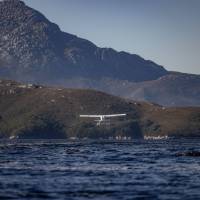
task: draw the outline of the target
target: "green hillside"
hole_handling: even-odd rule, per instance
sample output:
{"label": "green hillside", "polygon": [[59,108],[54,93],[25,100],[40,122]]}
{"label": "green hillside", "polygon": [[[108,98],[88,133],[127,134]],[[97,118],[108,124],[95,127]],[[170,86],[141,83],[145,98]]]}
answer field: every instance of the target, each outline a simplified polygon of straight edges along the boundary
{"label": "green hillside", "polygon": [[[158,105],[142,102],[137,102],[125,100],[117,97],[100,92],[91,90],[81,90],[45,87],[37,85],[23,84],[12,81],[1,80],[0,83],[0,137],[3,138],[15,137],[33,139],[49,138],[57,139],[74,137],[83,138],[114,138],[118,137],[131,138],[142,138],[146,136],[200,136],[200,108],[165,108]],[[79,114],[114,114],[117,113],[127,113],[126,118],[118,118],[107,124],[103,124],[99,127],[93,120],[80,118]]]}

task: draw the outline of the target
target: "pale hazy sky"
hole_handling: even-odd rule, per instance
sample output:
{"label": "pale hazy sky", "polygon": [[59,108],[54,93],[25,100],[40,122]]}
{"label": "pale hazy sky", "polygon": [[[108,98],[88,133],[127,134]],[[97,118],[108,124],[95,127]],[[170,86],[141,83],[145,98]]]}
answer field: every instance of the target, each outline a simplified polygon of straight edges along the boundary
{"label": "pale hazy sky", "polygon": [[162,65],[169,70],[200,74],[200,0],[25,0],[26,4],[42,12],[49,20],[58,24],[63,31],[68,32],[89,40],[101,47],[111,47],[117,50],[129,51],[127,52],[138,54],[146,59],[150,59]]}

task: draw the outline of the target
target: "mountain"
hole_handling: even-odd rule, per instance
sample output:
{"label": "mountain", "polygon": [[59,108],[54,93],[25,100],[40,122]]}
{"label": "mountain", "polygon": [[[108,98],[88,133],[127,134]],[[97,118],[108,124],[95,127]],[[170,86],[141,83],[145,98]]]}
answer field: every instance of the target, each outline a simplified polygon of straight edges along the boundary
{"label": "mountain", "polygon": [[95,80],[94,79],[74,78],[63,81],[54,82],[54,84],[59,85],[66,86],[64,87],[85,88],[94,89],[130,99],[141,101],[145,101],[154,102],[160,104],[164,106],[180,106],[178,107],[187,106],[200,106],[200,76],[196,75],[171,72],[171,73],[165,76],[159,78],[155,80],[138,82],[133,82],[125,80],[121,80],[106,78]]}
{"label": "mountain", "polygon": [[[58,26],[48,21],[42,14],[27,6],[22,1],[16,0],[8,0],[0,2],[0,44],[1,50],[0,52],[1,74],[10,77],[28,80],[32,79],[37,81],[54,78],[55,79],[75,76],[88,77],[112,77],[137,81],[154,79],[166,74],[168,73],[164,68],[156,64],[151,61],[145,60],[137,55],[133,55],[125,52],[118,52],[109,48],[99,48],[92,43],[84,39],[78,38],[78,37],[61,31]],[[123,73],[120,72],[123,68]]]}
{"label": "mountain", "polygon": [[[15,137],[28,139],[57,138],[57,139],[75,137],[82,138],[86,137],[91,138],[115,138],[118,136],[136,138],[164,136],[187,137],[200,137],[200,108],[166,108],[158,105],[142,102],[127,100],[100,92],[92,90],[68,89],[52,87],[45,87],[40,85],[26,84],[10,81],[0,80],[0,138],[13,138]],[[89,119],[83,119],[78,116],[81,114],[115,114],[118,113],[127,113],[126,118],[119,118],[111,121],[109,125],[104,124],[100,126],[96,126],[96,122]]]}
{"label": "mountain", "polygon": [[131,89],[123,89],[127,92],[122,96],[124,96],[138,100],[143,100],[152,102],[156,102],[162,105],[167,106],[200,106],[200,76],[198,75],[187,74],[175,73],[171,73],[171,74],[161,77],[160,78],[156,80],[143,82],[139,83],[135,83],[129,88]]}
{"label": "mountain", "polygon": [[62,32],[56,24],[52,23],[43,15],[37,11],[25,5],[24,2],[17,0],[5,0],[0,2],[0,77],[27,82],[37,83],[54,86],[76,87],[96,89],[107,92],[112,94],[139,100],[151,101],[168,106],[200,106],[200,99],[199,95],[200,85],[200,76],[195,76],[188,74],[184,74],[169,72],[161,66],[149,60],[146,60],[137,55],[124,52],[118,52],[110,48],[100,48],[91,42],[68,33]]}

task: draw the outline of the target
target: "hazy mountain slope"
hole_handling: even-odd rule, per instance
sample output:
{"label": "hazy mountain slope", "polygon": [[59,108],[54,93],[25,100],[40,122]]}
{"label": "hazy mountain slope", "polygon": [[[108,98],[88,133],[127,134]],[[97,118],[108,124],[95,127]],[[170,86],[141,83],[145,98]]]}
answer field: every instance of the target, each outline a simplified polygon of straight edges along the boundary
{"label": "hazy mountain slope", "polygon": [[176,73],[174,72],[170,74],[155,80],[150,81],[138,82],[133,82],[125,80],[119,80],[107,78],[98,79],[96,80],[92,79],[76,78],[69,79],[51,83],[51,81],[47,84],[52,85],[61,85],[65,87],[84,88],[94,89],[102,91],[115,95],[127,98],[142,101],[148,101],[157,103],[166,106],[200,106],[200,75],[195,75]]}
{"label": "hazy mountain slope", "polygon": [[67,33],[61,31],[58,26],[48,21],[42,14],[35,10],[26,6],[22,1],[15,0],[0,1],[0,75],[6,77],[22,80],[29,80],[42,81],[50,79],[58,79],[64,77],[80,76],[92,78],[103,77],[114,77],[120,79],[126,79],[135,81],[148,80],[152,80],[168,73],[163,67],[162,67],[150,61],[145,60],[137,55],[132,55],[125,52],[118,52],[112,49],[106,48],[99,48],[92,43],[88,41]]}
{"label": "hazy mountain slope", "polygon": [[[106,138],[120,136],[125,136],[133,138],[141,138],[144,136],[200,136],[200,108],[166,108],[156,105],[146,103],[124,100],[120,98],[100,92],[89,90],[79,90],[56,88],[49,88],[33,85],[26,85],[10,81],[0,81],[0,137],[5,138],[13,136],[17,136],[21,138],[64,138],[75,137]],[[127,117],[114,120],[108,125],[97,127],[94,120],[80,119],[79,114],[114,114],[116,113],[127,113]]]}
{"label": "hazy mountain slope", "polygon": [[138,100],[142,100],[160,103],[160,104],[168,106],[200,106],[200,76],[198,75],[194,75],[184,74],[174,73],[176,74],[171,74],[160,78],[156,80],[152,81],[143,82],[138,84],[134,84],[133,88],[131,87],[129,91],[131,92],[129,94],[127,89],[127,93],[123,96],[127,96],[129,98],[133,98]]}

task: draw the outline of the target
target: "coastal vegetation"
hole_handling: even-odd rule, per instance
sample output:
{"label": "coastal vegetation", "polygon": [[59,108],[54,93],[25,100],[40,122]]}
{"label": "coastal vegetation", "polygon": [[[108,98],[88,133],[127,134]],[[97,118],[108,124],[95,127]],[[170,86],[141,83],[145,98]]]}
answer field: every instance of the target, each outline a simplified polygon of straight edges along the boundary
{"label": "coastal vegetation", "polygon": [[[123,138],[125,139],[163,136],[182,137],[196,137],[200,136],[200,108],[196,107],[180,108],[169,108],[146,102],[141,102],[124,99],[107,94],[102,92],[91,90],[71,89],[67,89],[55,87],[46,87],[38,85],[19,83],[14,81],[2,80],[0,82],[0,138],[6,138],[49,139],[78,138],[103,138],[107,139],[112,138]],[[78,116],[81,114],[115,114],[118,113],[127,113],[126,117],[109,121],[109,123],[98,126],[93,119],[83,119]]]}

